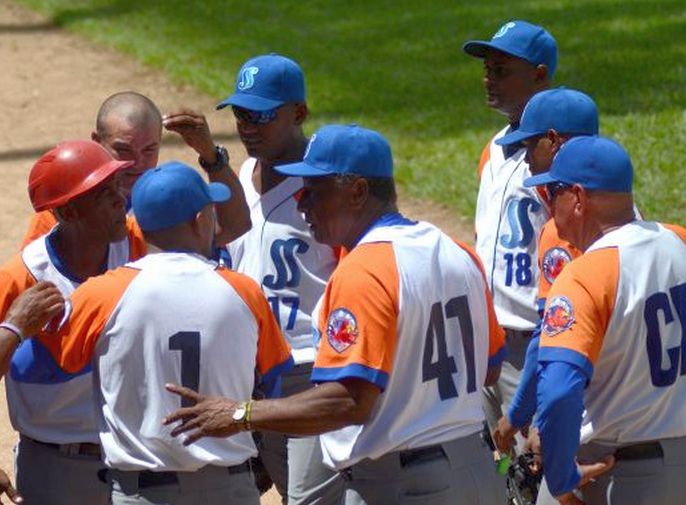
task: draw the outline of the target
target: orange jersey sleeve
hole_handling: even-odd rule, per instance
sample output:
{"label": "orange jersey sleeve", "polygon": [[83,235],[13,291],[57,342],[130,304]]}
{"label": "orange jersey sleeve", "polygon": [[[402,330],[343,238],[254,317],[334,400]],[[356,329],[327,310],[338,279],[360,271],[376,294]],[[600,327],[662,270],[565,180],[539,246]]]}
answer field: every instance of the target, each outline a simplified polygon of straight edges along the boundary
{"label": "orange jersey sleeve", "polygon": [[20,252],[13,256],[7,263],[0,268],[0,320],[4,319],[11,304],[19,295],[29,288],[36,284],[36,280],[25,266],[22,260]]}
{"label": "orange jersey sleeve", "polygon": [[137,269],[122,267],[102,275],[91,278],[78,287],[71,296],[65,320],[56,333],[43,332],[37,337],[40,341],[52,354],[59,366],[67,372],[74,373],[84,368],[91,360],[93,356],[95,345],[106,324],[125,291],[138,273]]}
{"label": "orange jersey sleeve", "polygon": [[356,247],[339,265],[332,275],[324,294],[319,315],[318,330],[321,336],[319,349],[314,368],[312,379],[318,382],[338,380],[348,377],[363,378],[384,389],[391,370],[397,339],[396,331],[399,307],[398,293],[399,281],[392,243],[366,243]]}
{"label": "orange jersey sleeve", "polygon": [[479,178],[481,178],[482,173],[484,168],[486,164],[490,159],[490,146],[491,142],[489,141],[483,149],[481,154],[477,172]]}
{"label": "orange jersey sleeve", "polygon": [[144,238],[143,233],[134,216],[132,215],[128,215],[126,223],[129,242],[129,261],[134,261],[141,258],[147,254],[147,244]]}
{"label": "orange jersey sleeve", "polygon": [[678,225],[668,224],[663,224],[663,226],[671,231],[681,238],[681,240],[685,242],[686,244],[686,228],[682,227]]}
{"label": "orange jersey sleeve", "polygon": [[458,246],[468,253],[479,269],[483,277],[485,285],[485,296],[487,301],[489,328],[489,364],[499,362],[505,357],[506,348],[505,345],[505,332],[498,322],[495,311],[484,268],[482,263],[475,250],[470,246],[463,242],[453,239]]}
{"label": "orange jersey sleeve", "polygon": [[48,233],[57,223],[57,221],[52,212],[46,210],[34,214],[26,232],[21,245],[21,249],[34,240]]}
{"label": "orange jersey sleeve", "polygon": [[257,284],[249,277],[224,268],[218,268],[217,273],[227,281],[235,290],[251,311],[258,325],[258,345],[256,362],[258,371],[267,382],[276,374],[281,373],[292,366],[292,361],[290,348],[283,335],[264,295]]}
{"label": "orange jersey sleeve", "polygon": [[619,254],[617,248],[606,248],[592,251],[587,253],[568,265],[552,285],[546,305],[542,326],[539,360],[544,360],[546,349],[556,348],[574,351],[581,355],[593,366],[599,355],[603,341],[615,304],[619,275]]}
{"label": "orange jersey sleeve", "polygon": [[538,298],[544,300],[547,298],[550,288],[553,282],[561,272],[564,267],[574,259],[580,256],[583,253],[568,242],[560,238],[553,219],[550,219],[543,227],[539,238],[538,255],[539,268],[541,273],[539,280],[539,289]]}

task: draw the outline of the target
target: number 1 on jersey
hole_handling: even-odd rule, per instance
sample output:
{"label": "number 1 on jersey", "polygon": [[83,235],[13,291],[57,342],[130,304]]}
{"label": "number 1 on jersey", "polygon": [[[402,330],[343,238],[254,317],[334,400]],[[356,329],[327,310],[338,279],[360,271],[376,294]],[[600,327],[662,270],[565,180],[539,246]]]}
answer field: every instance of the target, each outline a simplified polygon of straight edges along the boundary
{"label": "number 1 on jersey", "polygon": [[[473,326],[467,297],[463,295],[449,300],[445,305],[445,317],[442,302],[437,302],[432,305],[429,325],[427,329],[423,356],[422,371],[422,381],[426,382],[436,379],[438,383],[439,395],[442,401],[459,396],[452,374],[457,373],[457,367],[454,357],[448,355],[446,337],[446,319],[458,318],[467,371],[467,393],[476,392],[476,377],[474,351]],[[433,361],[435,348],[436,361]]]}
{"label": "number 1 on jersey", "polygon": [[[176,333],[169,338],[169,349],[175,351],[181,351],[181,384],[185,387],[198,391],[199,387],[200,363],[200,332],[182,331]],[[192,406],[192,401],[182,397],[181,407],[187,407]]]}

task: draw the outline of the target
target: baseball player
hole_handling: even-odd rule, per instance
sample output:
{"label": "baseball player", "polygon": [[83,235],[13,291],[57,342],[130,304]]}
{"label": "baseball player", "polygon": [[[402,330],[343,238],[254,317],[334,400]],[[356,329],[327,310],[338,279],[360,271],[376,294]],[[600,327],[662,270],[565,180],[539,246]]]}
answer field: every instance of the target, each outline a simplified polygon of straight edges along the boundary
{"label": "baseball player", "polygon": [[[145,244],[137,229],[126,216],[125,200],[120,188],[118,173],[131,166],[131,162],[117,161],[99,144],[86,140],[63,142],[43,155],[34,165],[29,176],[29,195],[35,211],[52,210],[59,222],[49,233],[31,242],[0,269],[0,317],[4,318],[13,299],[40,281],[50,281],[66,296],[84,280],[144,254]],[[17,487],[27,504],[106,504],[109,500],[109,490],[95,475],[102,466],[93,411],[92,376],[90,367],[86,364],[72,375],[61,372],[43,346],[33,340],[25,340],[14,352],[6,379],[6,386],[10,420],[20,436],[16,452],[16,469]]]}
{"label": "baseball player", "polygon": [[522,112],[529,99],[536,93],[549,87],[557,66],[557,47],[554,39],[544,28],[519,20],[506,22],[489,41],[475,40],[465,42],[463,49],[467,54],[484,60],[484,82],[488,106],[506,116],[509,124],[494,136],[483,150],[479,166],[480,183],[475,214],[476,250],[484,265],[499,322],[504,327],[509,351],[497,386],[486,390],[486,414],[492,427],[501,416],[501,405],[508,406],[518,383],[526,349],[537,320],[536,297],[539,274],[537,266],[537,236],[550,215],[540,192],[523,186],[523,180],[530,175],[524,146],[520,143],[504,146],[495,143],[498,139],[518,129]]}
{"label": "baseball player", "polygon": [[[315,350],[312,338],[312,312],[337,261],[335,250],[315,240],[297,205],[303,183],[301,178],[288,178],[273,169],[275,165],[302,160],[307,143],[302,126],[308,114],[303,71],[297,63],[281,55],[271,54],[251,58],[239,69],[233,93],[218,105],[219,109],[230,106],[235,117],[237,130],[249,156],[240,169],[239,177],[250,212],[252,227],[250,231],[228,245],[231,268],[251,277],[261,285],[279,324],[293,351],[296,367],[282,377],[282,394],[289,395],[308,389]],[[321,505],[338,505],[342,491],[342,482],[338,475],[324,466],[317,436],[290,438],[278,433],[264,433],[260,449],[261,459],[283,500],[292,505],[315,503]]]}
{"label": "baseball player", "polygon": [[[599,126],[597,107],[592,98],[579,91],[562,87],[539,92],[532,97],[524,109],[518,129],[496,140],[496,144],[506,146],[523,143],[526,150],[525,159],[532,174],[542,173],[548,170],[554,156],[568,139],[582,135],[597,135]],[[535,368],[540,328],[538,324],[528,346],[526,362],[519,385],[506,414],[499,419],[493,438],[501,450],[509,448],[512,437],[517,431],[530,423],[535,407]],[[578,250],[559,237],[552,218],[543,226],[538,245],[539,256],[538,261],[540,271],[538,301],[539,312],[541,317],[549,286],[565,265],[580,254]],[[549,208],[549,201],[545,197],[542,202]]]}
{"label": "baseball player", "polygon": [[206,397],[185,388],[170,385],[169,389],[198,404],[176,411],[165,420],[167,424],[182,420],[172,434],[187,433],[187,445],[205,436],[227,436],[255,428],[299,434],[320,433],[325,462],[345,477],[345,504],[396,504],[409,500],[452,505],[459,496],[466,503],[501,503],[503,498],[490,451],[480,437],[483,420],[480,389],[487,379],[487,367],[493,381],[497,378],[500,351],[504,346],[503,333],[496,322],[485,279],[476,256],[428,223],[410,221],[397,212],[391,152],[388,143],[379,133],[357,126],[323,126],[311,137],[303,162],[277,166],[277,170],[289,176],[306,178],[299,206],[318,241],[350,251],[332,274],[318,307],[317,334],[321,338],[312,376],[318,386],[287,398],[244,402]]}
{"label": "baseball player", "polygon": [[179,162],[169,162],[144,174],[134,186],[132,200],[134,213],[152,250],[146,257],[84,283],[72,294],[69,313],[57,336],[45,334],[38,337],[67,372],[78,371],[92,360],[98,388],[96,401],[107,479],[112,482],[112,504],[239,505],[260,503],[248,461],[257,452],[248,432],[229,440],[209,440],[186,449],[159,423],[165,413],[180,406],[177,399],[164,393],[164,383],[180,381],[207,394],[246,397],[253,391],[256,369],[267,383],[272,383],[275,375],[292,364],[289,349],[258,286],[247,277],[217,266],[216,262],[206,259],[212,254],[215,222],[213,203],[224,202],[231,196],[227,186],[217,183],[206,184],[197,172]]}
{"label": "baseball player", "polygon": [[[633,168],[629,156],[619,144],[604,137],[580,137],[567,141],[554,159],[549,171],[526,180],[527,187],[545,185],[552,201],[553,215],[560,235],[585,253],[570,263],[554,282],[547,299],[539,352],[537,421],[543,449],[544,472],[550,493],[561,503],[614,504],[682,504],[686,489],[683,477],[686,466],[686,409],[682,400],[686,394],[686,384],[679,371],[683,361],[684,319],[686,315],[686,228],[635,219],[632,195]],[[578,497],[572,491],[586,483]],[[594,465],[583,464],[590,461],[600,461]]]}
{"label": "baseball player", "polygon": [[[239,236],[250,228],[249,213],[244,201],[242,189],[229,163],[228,151],[222,147],[214,145],[207,123],[203,115],[188,109],[183,109],[162,117],[157,107],[147,96],[131,91],[113,94],[103,102],[97,113],[95,129],[91,135],[92,140],[101,144],[118,160],[131,161],[132,165],[122,175],[122,186],[128,200],[133,183],[147,170],[157,165],[161,140],[162,126],[181,135],[185,142],[199,154],[198,163],[212,181],[225,183],[233,192],[234,196],[230,202],[217,206],[218,216],[217,244],[222,245]],[[43,211],[34,215],[25,236],[22,247],[51,230],[57,221],[50,211]]]}

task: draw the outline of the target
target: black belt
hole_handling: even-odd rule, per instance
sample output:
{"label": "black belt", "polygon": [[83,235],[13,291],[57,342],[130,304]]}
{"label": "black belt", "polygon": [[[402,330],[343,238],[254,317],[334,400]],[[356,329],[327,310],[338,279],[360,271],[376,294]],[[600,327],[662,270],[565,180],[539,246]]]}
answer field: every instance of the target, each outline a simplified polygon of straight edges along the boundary
{"label": "black belt", "polygon": [[[155,472],[146,470],[138,472],[138,488],[144,488],[175,484],[179,483],[177,472],[164,471],[162,472]],[[250,465],[249,460],[237,465],[226,468],[228,474],[232,475],[250,471]]]}
{"label": "black belt", "polygon": [[446,459],[446,454],[441,444],[414,449],[401,451],[399,453],[399,458],[401,467],[412,466],[410,465],[441,459]]}
{"label": "black belt", "polygon": [[617,460],[626,460],[624,461],[651,459],[656,459],[663,458],[663,450],[659,442],[648,442],[646,443],[642,443],[621,447],[616,450],[614,454]]}
{"label": "black belt", "polygon": [[[400,451],[392,454],[397,454],[400,465],[403,468],[421,463],[442,459],[448,459],[442,445],[438,444],[436,445],[428,446],[419,448]],[[353,467],[348,467],[339,471],[340,476],[346,481],[351,481],[353,478]]]}
{"label": "black belt", "polygon": [[60,444],[44,442],[22,435],[22,438],[34,443],[56,450],[63,454],[73,456],[77,455],[97,458],[101,458],[101,448],[99,444],[91,443],[76,443]]}

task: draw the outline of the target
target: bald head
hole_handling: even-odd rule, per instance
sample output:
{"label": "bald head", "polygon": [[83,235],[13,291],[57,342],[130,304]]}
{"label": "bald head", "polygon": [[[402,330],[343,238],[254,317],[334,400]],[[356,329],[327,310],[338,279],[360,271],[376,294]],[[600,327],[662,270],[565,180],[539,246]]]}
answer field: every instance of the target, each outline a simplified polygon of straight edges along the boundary
{"label": "bald head", "polygon": [[110,96],[103,102],[98,112],[96,120],[96,131],[101,137],[105,137],[109,132],[109,122],[114,117],[120,120],[124,120],[131,125],[137,127],[146,127],[152,125],[158,125],[161,130],[162,119],[160,111],[154,103],[147,97],[139,93],[132,91],[125,91]]}
{"label": "bald head", "polygon": [[148,169],[156,166],[158,161],[162,130],[162,119],[159,109],[149,98],[139,93],[131,91],[127,91],[112,95],[104,101],[98,112],[96,122],[96,129],[92,134],[92,139],[102,145],[116,158],[120,160],[133,161],[134,165],[124,173],[123,183],[125,192],[129,191],[139,176]]}

